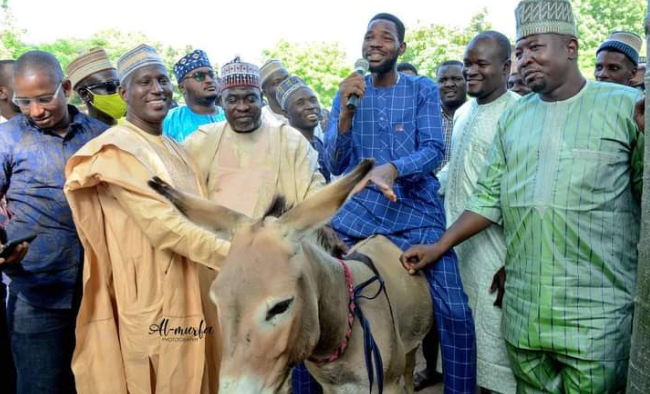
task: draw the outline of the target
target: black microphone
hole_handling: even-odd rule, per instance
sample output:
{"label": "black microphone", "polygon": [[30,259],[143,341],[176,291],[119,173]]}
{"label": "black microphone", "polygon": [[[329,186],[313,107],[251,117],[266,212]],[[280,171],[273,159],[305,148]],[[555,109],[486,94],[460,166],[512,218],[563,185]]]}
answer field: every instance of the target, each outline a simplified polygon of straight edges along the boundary
{"label": "black microphone", "polygon": [[[360,58],[355,63],[355,71],[362,75],[362,76],[366,74],[369,68],[369,64],[366,59]],[[346,106],[348,110],[355,111],[358,104],[359,96],[355,94],[351,94],[347,99]]]}

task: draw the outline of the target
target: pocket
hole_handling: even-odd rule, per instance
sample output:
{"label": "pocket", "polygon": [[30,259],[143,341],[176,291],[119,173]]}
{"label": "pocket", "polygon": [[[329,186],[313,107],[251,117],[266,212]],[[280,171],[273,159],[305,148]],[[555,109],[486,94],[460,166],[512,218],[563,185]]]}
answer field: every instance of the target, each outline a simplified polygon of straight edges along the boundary
{"label": "pocket", "polygon": [[612,196],[617,195],[629,185],[629,153],[621,142],[602,139],[596,143],[597,147],[592,146],[573,146],[565,147],[561,155],[562,165],[561,174],[557,177],[567,184],[560,187],[566,190],[572,206],[594,207],[593,203],[600,206],[610,200]]}
{"label": "pocket", "polygon": [[598,161],[611,162],[616,162],[621,161],[626,159],[626,154],[623,152],[611,152],[586,149],[573,148],[571,151],[573,158],[580,160]]}
{"label": "pocket", "polygon": [[393,122],[389,131],[391,146],[391,150],[392,160],[395,160],[410,154],[416,150],[416,124],[412,121],[407,121],[405,122]]}

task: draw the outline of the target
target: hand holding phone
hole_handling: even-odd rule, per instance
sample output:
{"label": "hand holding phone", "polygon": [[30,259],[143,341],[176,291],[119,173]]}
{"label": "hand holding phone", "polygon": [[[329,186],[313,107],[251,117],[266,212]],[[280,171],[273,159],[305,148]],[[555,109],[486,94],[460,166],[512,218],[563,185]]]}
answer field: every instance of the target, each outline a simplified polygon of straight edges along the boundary
{"label": "hand holding phone", "polygon": [[27,252],[27,248],[22,249],[16,252],[16,250],[20,245],[27,244],[31,242],[36,238],[36,234],[28,234],[26,236],[11,240],[6,243],[0,247],[0,264],[7,263],[20,262]]}

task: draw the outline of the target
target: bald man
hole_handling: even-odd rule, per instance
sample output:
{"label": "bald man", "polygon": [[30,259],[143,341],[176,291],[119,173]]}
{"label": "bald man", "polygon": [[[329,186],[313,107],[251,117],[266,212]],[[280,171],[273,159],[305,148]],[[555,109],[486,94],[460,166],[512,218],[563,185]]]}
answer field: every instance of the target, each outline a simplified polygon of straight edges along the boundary
{"label": "bald man", "polygon": [[19,108],[12,102],[13,90],[13,76],[12,78],[14,60],[8,59],[0,60],[0,123],[4,123],[20,113]]}
{"label": "bald man", "polygon": [[7,320],[13,357],[17,373],[17,394],[46,393],[75,393],[74,381],[70,366],[75,340],[75,322],[80,293],[81,264],[83,252],[63,190],[65,180],[64,167],[69,157],[90,140],[107,128],[105,124],[80,113],[76,108],[66,103],[72,89],[69,80],[65,79],[59,62],[48,52],[30,51],[21,56],[14,64],[13,75],[14,88],[13,101],[21,113],[0,126],[0,177],[0,197],[6,197],[9,210],[15,214],[5,227],[9,238],[13,239],[33,232],[37,235],[22,263],[6,266],[3,271],[9,287],[7,301]]}

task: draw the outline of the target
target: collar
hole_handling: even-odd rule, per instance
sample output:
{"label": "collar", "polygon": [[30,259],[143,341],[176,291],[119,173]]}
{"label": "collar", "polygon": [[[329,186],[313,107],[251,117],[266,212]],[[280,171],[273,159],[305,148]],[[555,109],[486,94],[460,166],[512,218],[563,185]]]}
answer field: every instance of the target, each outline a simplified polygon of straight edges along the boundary
{"label": "collar", "polygon": [[323,141],[314,133],[313,139],[310,141],[314,146],[317,145],[324,145]]}
{"label": "collar", "polygon": [[354,300],[354,286],[350,270],[347,264],[342,259],[337,259],[341,265],[343,269],[348,290],[349,299],[348,312],[348,316],[347,320],[348,324],[346,331],[345,337],[343,341],[333,354],[325,358],[319,359],[310,357],[309,361],[313,362],[318,365],[322,365],[336,361],[344,354],[348,346],[352,331],[354,321],[355,309],[356,308]]}
{"label": "collar", "polygon": [[[69,104],[67,106],[70,118],[70,122],[68,126],[68,134],[65,135],[67,137],[70,132],[77,129],[82,123],[84,115],[74,106]],[[42,129],[36,126],[28,120],[29,119],[22,114],[16,116],[22,116],[21,120],[24,126],[32,128],[41,132],[47,132],[51,133],[49,129]]]}
{"label": "collar", "polygon": [[397,76],[394,84],[386,87],[376,87],[374,84],[373,74],[371,73],[367,75],[370,79],[370,86],[371,86],[376,89],[389,89],[398,86],[401,80],[402,76],[400,72],[396,72]]}
{"label": "collar", "polygon": [[442,116],[445,120],[449,121],[453,120],[453,116],[450,116],[445,112],[443,107],[441,105],[440,109]]}

